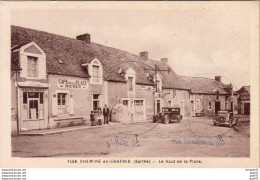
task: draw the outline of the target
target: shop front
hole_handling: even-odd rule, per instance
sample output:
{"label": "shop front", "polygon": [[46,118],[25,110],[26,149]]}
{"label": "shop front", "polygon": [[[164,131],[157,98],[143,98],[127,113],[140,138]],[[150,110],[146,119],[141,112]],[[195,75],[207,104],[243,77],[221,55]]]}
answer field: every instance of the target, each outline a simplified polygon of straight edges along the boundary
{"label": "shop front", "polygon": [[37,129],[43,129],[47,128],[48,122],[48,87],[46,83],[46,86],[40,87],[27,87],[19,86],[18,91],[18,116],[19,122],[18,124],[19,132]]}

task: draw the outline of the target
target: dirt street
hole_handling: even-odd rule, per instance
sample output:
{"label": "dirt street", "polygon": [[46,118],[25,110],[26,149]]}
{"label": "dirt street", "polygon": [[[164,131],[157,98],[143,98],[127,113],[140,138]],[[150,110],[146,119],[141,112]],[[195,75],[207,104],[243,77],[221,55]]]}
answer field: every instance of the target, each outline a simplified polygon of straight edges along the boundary
{"label": "dirt street", "polygon": [[53,157],[57,156],[70,157],[76,156],[81,157],[166,157],[250,157],[250,132],[249,119],[241,120],[236,128],[220,127],[213,126],[212,119],[208,118],[190,118],[184,119],[181,123],[163,124],[157,124],[149,122],[130,124],[125,124],[111,123],[108,125],[104,125],[90,129],[85,129],[57,134],[42,136],[18,136],[12,137],[12,155],[15,157]]}

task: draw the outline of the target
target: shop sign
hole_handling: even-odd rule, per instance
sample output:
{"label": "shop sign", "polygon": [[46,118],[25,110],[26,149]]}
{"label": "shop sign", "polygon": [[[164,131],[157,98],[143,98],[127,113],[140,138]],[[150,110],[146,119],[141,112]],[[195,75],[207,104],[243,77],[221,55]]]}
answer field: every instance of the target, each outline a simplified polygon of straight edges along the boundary
{"label": "shop sign", "polygon": [[38,88],[22,88],[20,89],[24,92],[44,92],[45,90],[46,89]]}
{"label": "shop sign", "polygon": [[138,92],[140,92],[153,91],[154,89],[154,87],[152,86],[139,85],[138,84],[136,88]]}
{"label": "shop sign", "polygon": [[79,89],[83,89],[87,88],[87,81],[85,80],[74,80],[62,79],[58,79],[57,84],[58,87],[61,88],[66,88]]}

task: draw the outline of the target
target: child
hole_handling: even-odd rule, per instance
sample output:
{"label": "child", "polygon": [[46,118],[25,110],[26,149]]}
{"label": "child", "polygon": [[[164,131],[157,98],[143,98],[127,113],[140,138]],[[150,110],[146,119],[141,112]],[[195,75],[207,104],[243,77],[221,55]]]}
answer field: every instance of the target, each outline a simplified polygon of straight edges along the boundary
{"label": "child", "polygon": [[95,126],[94,112],[92,110],[90,116],[91,126]]}
{"label": "child", "polygon": [[102,125],[101,121],[102,123],[102,113],[101,108],[98,108],[98,114],[97,118],[98,122],[98,125]]}

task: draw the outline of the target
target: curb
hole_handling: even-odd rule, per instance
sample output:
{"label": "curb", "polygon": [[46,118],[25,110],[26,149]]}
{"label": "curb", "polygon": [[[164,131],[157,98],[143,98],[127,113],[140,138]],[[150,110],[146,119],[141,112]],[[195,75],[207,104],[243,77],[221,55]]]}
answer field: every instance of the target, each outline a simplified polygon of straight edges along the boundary
{"label": "curb", "polygon": [[[41,136],[53,134],[58,134],[72,131],[86,129],[93,129],[97,128],[106,127],[101,125],[102,126],[84,126],[76,128],[71,128],[65,129],[59,128],[61,129],[54,129],[49,131],[43,132],[23,132],[17,135],[18,136]],[[148,123],[153,121],[139,121],[141,122],[137,122],[121,123],[113,123],[113,125],[123,125],[136,124],[145,123],[147,122]]]}

